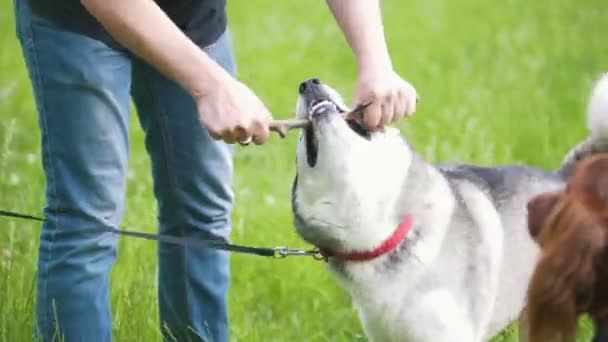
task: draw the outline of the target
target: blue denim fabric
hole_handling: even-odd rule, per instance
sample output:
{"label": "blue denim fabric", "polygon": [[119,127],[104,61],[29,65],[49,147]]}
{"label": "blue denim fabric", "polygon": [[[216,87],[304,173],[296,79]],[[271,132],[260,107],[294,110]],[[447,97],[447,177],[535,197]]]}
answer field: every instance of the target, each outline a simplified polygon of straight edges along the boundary
{"label": "blue denim fabric", "polygon": [[593,338],[592,342],[608,342],[608,323],[605,323],[601,326],[596,326],[595,336]]}
{"label": "blue denim fabric", "polygon": [[[112,327],[109,296],[109,273],[117,256],[116,237],[103,229],[119,226],[124,212],[129,140],[129,100],[133,98],[145,136],[146,147],[151,159],[154,190],[159,210],[159,231],[164,234],[229,239],[232,200],[233,147],[212,139],[198,121],[195,103],[183,89],[128,52],[113,49],[98,41],[63,29],[31,12],[25,0],[15,0],[17,31],[34,92],[42,141],[42,161],[47,183],[45,214],[48,220],[43,224],[40,241],[37,281],[36,336],[47,342],[60,335],[67,341],[112,341]],[[200,340],[224,342],[228,340],[227,292],[229,285],[229,259],[226,252],[159,244],[159,301],[161,328],[179,341]],[[227,30],[217,42],[204,50],[231,74],[237,73]]]}

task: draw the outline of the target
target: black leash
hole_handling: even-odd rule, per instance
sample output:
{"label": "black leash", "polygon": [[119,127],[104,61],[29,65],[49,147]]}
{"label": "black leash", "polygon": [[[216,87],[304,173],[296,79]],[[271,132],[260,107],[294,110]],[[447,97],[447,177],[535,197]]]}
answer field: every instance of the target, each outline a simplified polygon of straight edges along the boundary
{"label": "black leash", "polygon": [[[232,244],[217,240],[194,238],[188,238],[157,234],[146,233],[124,230],[113,228],[109,228],[107,231],[120,235],[139,238],[182,246],[194,246],[204,248],[208,248],[246,254],[251,254],[260,256],[271,257],[278,259],[282,259],[288,256],[311,256],[318,260],[324,259],[317,249],[309,250],[304,250],[290,249],[286,247],[276,247],[272,248],[260,247],[252,247]],[[44,218],[10,211],[0,210],[0,216],[42,222],[47,220]]]}

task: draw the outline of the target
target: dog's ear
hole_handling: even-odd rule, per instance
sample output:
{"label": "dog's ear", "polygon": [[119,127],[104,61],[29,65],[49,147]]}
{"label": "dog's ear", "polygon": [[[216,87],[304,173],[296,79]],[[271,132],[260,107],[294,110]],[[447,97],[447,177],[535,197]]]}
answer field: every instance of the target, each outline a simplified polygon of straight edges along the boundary
{"label": "dog's ear", "polygon": [[528,229],[532,238],[536,240],[545,222],[558,202],[562,198],[563,194],[560,190],[559,192],[544,193],[536,196],[527,203],[528,219]]}
{"label": "dog's ear", "polygon": [[605,209],[608,209],[608,154],[602,153],[581,161],[577,166],[575,171],[567,186],[567,192],[583,192],[595,195],[597,199],[603,203]]}

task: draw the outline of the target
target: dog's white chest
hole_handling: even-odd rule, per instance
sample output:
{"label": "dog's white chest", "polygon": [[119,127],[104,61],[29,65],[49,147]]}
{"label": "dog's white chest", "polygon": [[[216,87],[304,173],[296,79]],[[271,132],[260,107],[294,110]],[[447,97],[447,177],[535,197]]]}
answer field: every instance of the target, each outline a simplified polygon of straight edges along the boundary
{"label": "dog's white chest", "polygon": [[353,296],[363,325],[372,342],[416,342],[439,341],[475,341],[475,334],[468,321],[466,310],[460,309],[464,306],[447,290],[440,288],[425,290],[425,286],[410,287],[407,294],[394,293],[395,290],[404,291],[404,287],[392,286],[388,285],[377,289],[382,293],[377,293],[372,297]]}

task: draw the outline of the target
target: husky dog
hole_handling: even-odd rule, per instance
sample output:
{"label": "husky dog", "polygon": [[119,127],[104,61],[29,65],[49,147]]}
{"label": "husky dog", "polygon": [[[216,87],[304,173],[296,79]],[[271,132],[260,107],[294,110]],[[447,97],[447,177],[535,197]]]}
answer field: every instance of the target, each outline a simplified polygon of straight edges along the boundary
{"label": "husky dog", "polygon": [[345,119],[346,108],[337,92],[317,79],[311,79],[300,84],[297,108],[298,117],[308,117],[312,124],[302,132],[297,148],[297,171],[292,190],[292,203],[296,230],[303,239],[319,248],[326,257],[330,271],[352,297],[367,336],[372,341],[471,342],[486,341],[499,333],[520,316],[525,306],[526,288],[540,252],[527,230],[527,203],[534,195],[562,188],[578,160],[597,152],[608,151],[608,73],[596,84],[588,109],[589,136],[569,152],[557,170],[548,171],[522,166],[481,167],[470,165],[434,165],[422,159],[403,138],[398,130],[388,127],[378,132],[370,132],[354,119]]}

